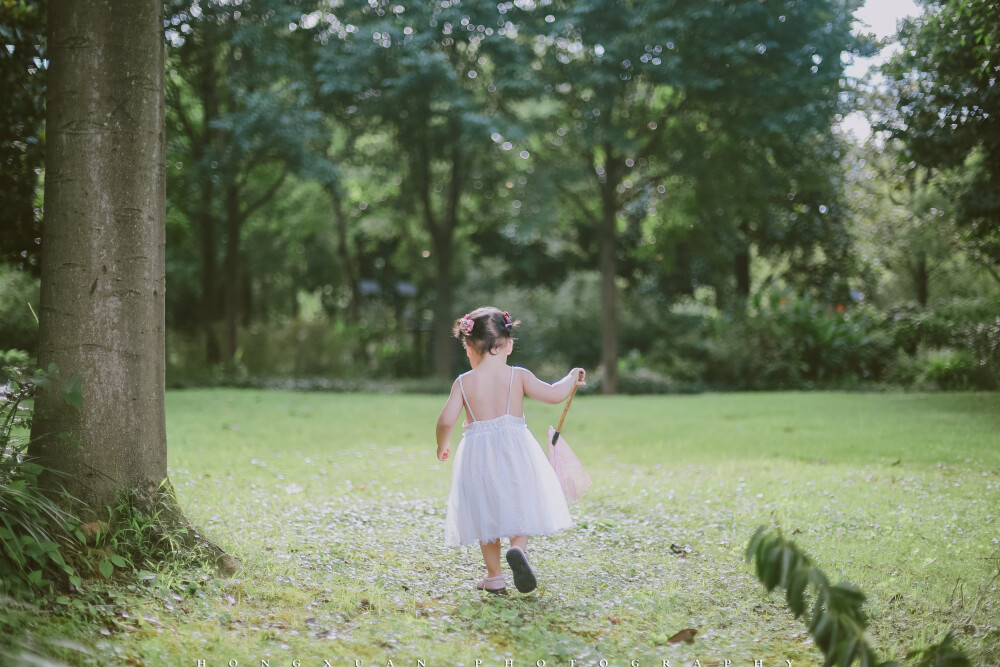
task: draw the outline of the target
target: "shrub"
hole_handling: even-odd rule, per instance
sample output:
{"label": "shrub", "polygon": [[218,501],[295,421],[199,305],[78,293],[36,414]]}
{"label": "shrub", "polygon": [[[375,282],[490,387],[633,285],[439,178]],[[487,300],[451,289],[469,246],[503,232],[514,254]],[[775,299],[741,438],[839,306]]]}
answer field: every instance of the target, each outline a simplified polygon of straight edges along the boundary
{"label": "shrub", "polygon": [[7,363],[2,370],[3,385],[0,389],[0,535],[0,594],[21,598],[31,597],[35,588],[50,587],[58,576],[66,575],[78,586],[80,581],[75,571],[63,557],[62,548],[72,543],[71,532],[74,519],[43,493],[38,484],[38,477],[43,471],[42,467],[25,459],[32,413],[28,406],[36,386],[45,384],[46,374],[38,372],[28,377],[26,370],[26,353],[8,352],[0,355]]}
{"label": "shrub", "polygon": [[37,346],[37,338],[38,330],[37,321],[31,309],[38,310],[40,287],[39,281],[26,273],[0,264],[0,340],[5,347],[21,349],[33,353]]}
{"label": "shrub", "polygon": [[913,356],[919,347],[934,348],[961,347],[968,341],[962,340],[980,325],[998,324],[996,303],[985,298],[961,299],[942,300],[925,307],[912,302],[895,306],[887,310],[887,329],[891,333],[894,344]]}
{"label": "shrub", "polygon": [[775,293],[753,300],[743,317],[719,317],[711,324],[708,356],[707,381],[718,386],[746,389],[784,389],[850,385],[880,378],[884,360],[891,355],[892,341],[880,328],[885,319],[871,307],[855,307],[842,311],[817,303],[807,296],[793,297]]}
{"label": "shrub", "polygon": [[971,351],[964,349],[928,349],[920,348],[915,358],[918,382],[934,385],[942,390],[962,390],[986,385],[990,379],[985,367],[980,366]]}

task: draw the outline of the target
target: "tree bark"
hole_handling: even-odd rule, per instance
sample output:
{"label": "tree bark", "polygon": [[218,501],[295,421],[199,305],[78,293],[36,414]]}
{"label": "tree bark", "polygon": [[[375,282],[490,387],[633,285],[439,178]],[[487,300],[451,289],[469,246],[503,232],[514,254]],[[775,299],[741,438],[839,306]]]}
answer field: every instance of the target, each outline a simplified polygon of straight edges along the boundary
{"label": "tree bark", "polygon": [[[47,98],[47,151],[39,358],[41,368],[56,364],[60,380],[37,396],[30,451],[44,465],[63,474],[43,474],[43,483],[50,488],[60,485],[98,514],[114,504],[124,489],[157,489],[168,474],[164,398],[165,184],[163,3],[148,0],[52,0],[49,13],[49,84]],[[66,404],[60,387],[74,377],[82,378],[82,410]],[[66,433],[81,446],[58,435]]]}

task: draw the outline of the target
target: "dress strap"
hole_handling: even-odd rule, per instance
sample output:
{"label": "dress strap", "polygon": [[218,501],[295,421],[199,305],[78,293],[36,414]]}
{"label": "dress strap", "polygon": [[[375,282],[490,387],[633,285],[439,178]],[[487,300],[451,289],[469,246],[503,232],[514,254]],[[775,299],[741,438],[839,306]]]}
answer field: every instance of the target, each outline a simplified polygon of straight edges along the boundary
{"label": "dress strap", "polygon": [[460,387],[466,409],[473,421],[477,421],[471,409],[471,406],[464,391],[464,386],[462,382],[462,377],[460,374],[459,381]]}
{"label": "dress strap", "polygon": [[510,405],[511,401],[512,387],[514,376],[515,369],[513,366],[511,369],[511,376],[509,388],[508,393],[508,399],[506,411],[506,415],[510,413]]}

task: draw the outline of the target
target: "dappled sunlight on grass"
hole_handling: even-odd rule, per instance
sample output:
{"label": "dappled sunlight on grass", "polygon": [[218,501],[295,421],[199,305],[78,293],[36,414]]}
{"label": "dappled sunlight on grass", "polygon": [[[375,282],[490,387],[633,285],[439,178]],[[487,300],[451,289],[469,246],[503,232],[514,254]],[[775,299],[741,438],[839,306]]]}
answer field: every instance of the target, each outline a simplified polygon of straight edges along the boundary
{"label": "dappled sunlight on grass", "polygon": [[[535,594],[517,594],[508,576],[508,596],[495,597],[473,590],[484,569],[478,547],[442,547],[445,503],[452,469],[434,458],[433,426],[442,397],[197,390],[168,394],[171,478],[188,516],[213,539],[243,560],[244,568],[229,580],[168,570],[118,593],[111,610],[134,610],[110,625],[110,636],[93,637],[94,665],[112,656],[150,665],[273,661],[372,667],[452,664],[502,666],[508,657],[522,664],[597,665],[603,657],[616,667],[670,664],[778,663],[815,664],[822,661],[803,624],[790,616],[780,595],[766,593],[743,560],[743,549],[758,524],[776,522],[836,581],[847,578],[867,593],[871,641],[882,658],[902,658],[908,650],[955,630],[961,644],[980,664],[1000,660],[1000,593],[987,587],[1000,543],[1000,394],[909,395],[881,394],[758,394],[615,398],[580,396],[563,429],[595,483],[573,510],[575,526],[561,535],[533,539],[528,547],[540,584]],[[558,407],[530,405],[527,423],[539,435],[558,418]],[[667,641],[685,627],[699,631],[692,645]]]}
{"label": "dappled sunlight on grass", "polygon": [[[254,660],[267,657],[410,662],[512,658],[596,664],[599,659],[659,664],[659,660],[820,660],[803,626],[788,614],[779,595],[766,595],[742,561],[742,548],[758,524],[777,521],[836,579],[848,578],[868,593],[874,644],[885,657],[900,657],[919,640],[964,627],[973,594],[989,580],[988,558],[1000,533],[1000,457],[993,443],[1000,430],[996,394],[920,395],[872,394],[753,394],[664,397],[581,397],[563,431],[594,477],[594,487],[573,509],[576,525],[562,535],[531,540],[529,547],[541,586],[535,594],[492,598],[472,589],[484,569],[478,547],[447,549],[441,545],[450,466],[434,459],[433,428],[440,397],[218,391],[175,392],[169,396],[172,479],[191,518],[246,563],[234,580],[217,584],[235,603],[208,636],[179,633],[177,650],[185,655]],[[981,605],[962,644],[980,658],[998,655],[1000,640],[992,623],[1000,603],[994,590]],[[558,408],[530,405],[528,423],[539,434],[556,419]],[[690,627],[699,630],[693,645],[667,643],[676,630]],[[964,603],[951,593],[964,581]],[[222,604],[207,600],[205,614]]]}

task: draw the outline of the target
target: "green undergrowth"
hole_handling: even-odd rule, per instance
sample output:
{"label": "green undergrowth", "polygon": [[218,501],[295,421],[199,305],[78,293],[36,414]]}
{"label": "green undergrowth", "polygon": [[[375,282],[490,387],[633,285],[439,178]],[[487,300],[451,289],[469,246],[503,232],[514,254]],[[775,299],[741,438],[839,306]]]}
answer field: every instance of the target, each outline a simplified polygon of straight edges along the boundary
{"label": "green undergrowth", "polygon": [[[776,523],[822,566],[832,581],[848,580],[865,592],[869,642],[880,657],[896,660],[951,633],[976,665],[1000,662],[1000,587],[995,577],[1000,536],[1000,394],[755,394],[609,398],[581,395],[575,400],[563,433],[594,478],[594,486],[572,509],[576,525],[562,535],[533,539],[528,548],[541,586],[534,594],[511,594],[496,598],[472,590],[484,570],[478,547],[442,547],[443,513],[452,467],[436,460],[433,428],[444,397],[199,390],[168,393],[171,480],[189,519],[244,564],[230,579],[174,561],[84,583],[83,607],[46,602],[9,604],[0,615],[0,651],[35,651],[69,664],[226,665],[280,664],[368,666],[464,665],[534,664],[627,665],[695,664],[822,664],[805,625],[788,611],[782,593],[764,591],[742,554],[757,525]],[[559,418],[559,408],[531,404],[526,418],[539,437]],[[687,627],[698,631],[692,644],[668,642]]]}

